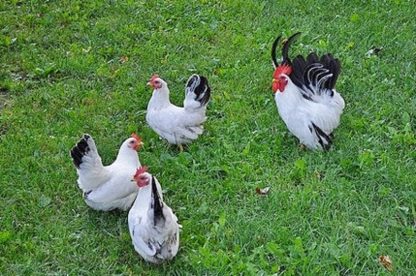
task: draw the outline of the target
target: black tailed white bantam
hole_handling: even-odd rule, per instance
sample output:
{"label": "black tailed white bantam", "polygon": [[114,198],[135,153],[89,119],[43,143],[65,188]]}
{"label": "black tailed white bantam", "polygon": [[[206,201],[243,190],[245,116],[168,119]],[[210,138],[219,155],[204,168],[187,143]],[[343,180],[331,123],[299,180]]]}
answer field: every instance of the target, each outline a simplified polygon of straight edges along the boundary
{"label": "black tailed white bantam", "polygon": [[147,261],[153,263],[158,264],[172,259],[177,254],[179,246],[179,227],[178,220],[171,208],[164,203],[162,194],[162,190],[160,185],[156,178],[147,172],[147,168],[141,166],[136,172],[132,181],[136,182],[139,189],[136,200],[129,212],[128,217],[129,230],[135,250]]}
{"label": "black tailed white bantam", "polygon": [[153,75],[147,84],[154,88],[153,93],[148,104],[146,118],[149,125],[159,136],[165,139],[171,144],[178,145],[181,150],[183,150],[182,145],[187,144],[196,139],[199,135],[203,133],[203,124],[206,119],[206,108],[210,98],[211,91],[206,78],[200,75],[194,74],[188,79],[185,90],[185,99],[182,107],[175,106],[170,101],[169,94],[170,92],[167,83],[157,75]]}
{"label": "black tailed white bantam", "polygon": [[296,33],[286,40],[283,44],[282,52],[283,60],[279,66],[276,57],[276,48],[280,40],[281,36],[277,37],[272,46],[272,60],[275,70],[273,76],[272,88],[275,95],[275,99],[280,117],[282,118],[290,132],[298,138],[302,144],[311,149],[318,149],[329,150],[332,143],[333,133],[334,129],[338,127],[345,104],[343,99],[339,93],[334,88],[340,72],[340,61],[328,53],[320,57],[315,53],[310,53],[305,59],[302,55],[298,55],[293,61],[289,58],[288,53],[290,45],[297,37],[301,33]]}
{"label": "black tailed white bantam", "polygon": [[137,167],[141,167],[137,152],[142,144],[140,137],[134,134],[129,138],[124,141],[119,150],[116,160],[110,166],[103,166],[103,165],[93,138],[89,135],[85,133],[78,143],[71,149],[71,155],[78,174],[78,186],[83,191],[84,199],[87,205],[96,210],[108,211],[116,208],[126,210],[131,206],[135,199],[138,191],[137,185],[131,182],[131,177],[135,172]]}

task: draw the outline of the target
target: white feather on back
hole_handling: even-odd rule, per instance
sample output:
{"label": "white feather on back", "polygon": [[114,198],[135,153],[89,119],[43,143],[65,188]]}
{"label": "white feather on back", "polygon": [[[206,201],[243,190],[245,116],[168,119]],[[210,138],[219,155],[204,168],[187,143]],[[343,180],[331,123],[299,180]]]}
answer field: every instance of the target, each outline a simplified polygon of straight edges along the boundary
{"label": "white feather on back", "polygon": [[96,188],[104,182],[108,181],[111,177],[111,173],[108,169],[103,166],[101,158],[98,153],[95,143],[91,136],[87,141],[89,152],[82,158],[82,162],[77,170],[78,176],[78,184],[80,188],[84,191],[88,191]]}
{"label": "white feather on back", "polygon": [[[177,254],[179,246],[179,226],[177,222],[177,218],[170,207],[163,203],[163,213],[166,220],[162,227],[155,225],[151,207],[152,193],[151,188],[151,184],[150,184],[140,189],[133,207],[130,209],[128,217],[129,230],[135,250],[148,262],[156,263],[160,263],[166,260],[170,260]],[[163,202],[162,190],[160,184],[156,178],[154,178],[160,199]],[[149,173],[149,179],[152,177]]]}
{"label": "white feather on back", "polygon": [[189,91],[186,92],[186,96],[184,102],[184,107],[179,107],[170,103],[169,96],[169,90],[166,83],[164,81],[162,88],[154,90],[152,97],[149,102],[147,110],[146,119],[150,127],[160,136],[165,139],[171,144],[185,144],[197,139],[198,136],[203,133],[203,129],[202,125],[206,119],[206,106],[202,106],[199,102],[195,100],[195,94]]}
{"label": "white feather on back", "polygon": [[312,149],[320,148],[319,140],[314,131],[310,129],[313,123],[328,135],[332,133],[335,128],[338,127],[343,109],[345,105],[344,101],[340,95],[334,91],[335,95],[331,97],[324,95],[318,97],[319,101],[313,101],[305,99],[302,94],[294,84],[289,79],[288,84],[284,92],[276,92],[275,99],[279,114],[285,123],[291,133],[295,135],[299,139],[301,143]]}
{"label": "white feather on back", "polygon": [[124,141],[120,149],[116,160],[109,166],[103,166],[94,141],[91,136],[87,141],[88,147],[88,151],[82,158],[82,162],[77,170],[79,176],[77,181],[79,186],[85,194],[84,197],[86,203],[93,209],[106,211],[118,208],[124,210],[128,209],[134,201],[138,188],[131,180],[137,168],[141,166],[136,151],[127,147],[127,142],[130,138]]}

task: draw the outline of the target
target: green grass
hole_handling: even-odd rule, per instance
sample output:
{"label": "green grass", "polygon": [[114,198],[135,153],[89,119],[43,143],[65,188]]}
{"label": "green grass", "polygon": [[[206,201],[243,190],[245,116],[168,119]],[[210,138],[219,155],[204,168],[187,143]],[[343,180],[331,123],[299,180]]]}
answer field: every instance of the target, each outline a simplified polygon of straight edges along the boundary
{"label": "green grass", "polygon": [[[377,262],[380,255],[391,256],[396,276],[416,274],[416,135],[416,114],[415,75],[416,45],[413,1],[332,1],[324,5],[321,1],[1,1],[0,16],[0,274],[129,274],[262,274],[283,273],[287,275],[311,274],[372,275],[389,273]],[[134,131],[138,131],[146,143],[139,157],[158,178],[166,191],[167,202],[176,212],[183,226],[180,251],[174,261],[159,267],[145,264],[133,249],[127,229],[127,212],[95,212],[86,206],[76,185],[76,174],[68,152],[84,131],[94,136],[105,164],[113,161],[120,143]],[[305,54],[314,49],[321,53],[331,52],[342,60],[342,72],[337,85],[347,104],[332,150],[326,153],[306,151],[299,148],[297,140],[289,134],[278,115],[270,87],[272,70],[269,54],[272,41],[281,32],[285,37],[297,31],[303,32],[292,52]],[[194,72],[208,76],[213,92],[204,135],[181,154],[159,138],[145,123],[145,110],[152,92],[144,85],[153,72],[157,72],[170,84],[172,102],[182,104],[185,80]],[[255,194],[255,187],[271,186],[270,194],[263,197]],[[383,48],[379,55],[367,56],[367,51],[374,46]],[[119,59],[129,57],[124,63]]]}

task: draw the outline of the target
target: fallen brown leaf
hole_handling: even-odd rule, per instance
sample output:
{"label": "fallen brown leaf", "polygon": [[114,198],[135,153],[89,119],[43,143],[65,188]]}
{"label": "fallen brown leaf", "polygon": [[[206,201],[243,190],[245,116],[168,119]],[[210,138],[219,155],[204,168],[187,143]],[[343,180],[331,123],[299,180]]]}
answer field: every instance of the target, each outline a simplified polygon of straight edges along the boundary
{"label": "fallen brown leaf", "polygon": [[269,193],[270,187],[261,188],[257,187],[256,189],[256,193],[260,195],[267,195]]}
{"label": "fallen brown leaf", "polygon": [[122,63],[122,64],[128,61],[130,59],[126,56],[121,56],[119,59],[120,63]]}
{"label": "fallen brown leaf", "polygon": [[387,254],[386,256],[382,255],[379,257],[379,261],[389,272],[393,271],[393,265],[391,260],[389,256]]}

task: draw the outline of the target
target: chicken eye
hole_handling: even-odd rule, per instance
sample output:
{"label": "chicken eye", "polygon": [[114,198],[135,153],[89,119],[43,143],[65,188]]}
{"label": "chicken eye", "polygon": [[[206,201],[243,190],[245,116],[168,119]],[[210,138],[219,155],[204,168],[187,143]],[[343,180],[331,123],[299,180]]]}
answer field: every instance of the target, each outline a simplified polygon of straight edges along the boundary
{"label": "chicken eye", "polygon": [[134,144],[134,140],[133,140],[128,143],[133,144]]}

